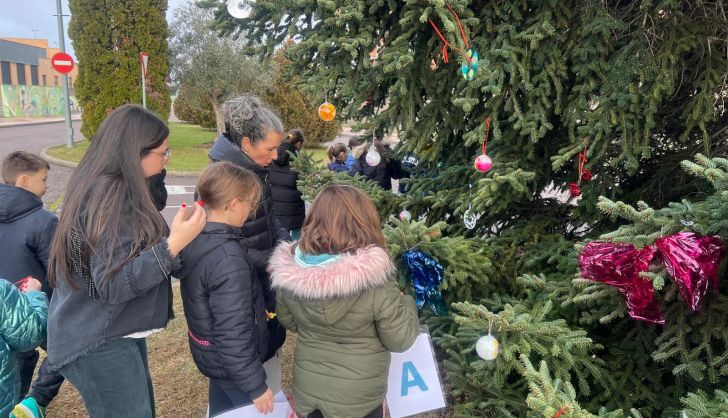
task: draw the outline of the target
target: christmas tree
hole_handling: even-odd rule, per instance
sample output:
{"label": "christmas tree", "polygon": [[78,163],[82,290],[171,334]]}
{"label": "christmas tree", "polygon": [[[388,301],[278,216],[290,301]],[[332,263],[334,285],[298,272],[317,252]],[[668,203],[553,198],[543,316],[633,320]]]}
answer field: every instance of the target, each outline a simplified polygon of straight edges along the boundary
{"label": "christmas tree", "polygon": [[[410,284],[405,254],[419,250],[440,261],[444,274],[441,289],[451,314],[437,316],[426,307],[422,311],[439,349],[456,416],[539,417],[632,417],[717,416],[727,410],[725,392],[717,390],[728,386],[728,304],[725,267],[717,274],[721,292],[708,286],[696,311],[687,304],[683,287],[662,259],[671,255],[658,249],[628,284],[651,294],[650,305],[662,320],[640,321],[625,302],[635,291],[581,278],[579,261],[596,239],[646,252],[680,231],[728,238],[728,164],[719,157],[728,155],[727,69],[728,23],[722,2],[428,1],[258,0],[248,18],[234,20],[218,2],[202,2],[216,9],[217,28],[223,36],[243,37],[263,56],[271,55],[282,41],[293,39],[285,53],[297,66],[309,92],[337,106],[339,114],[373,133],[399,133],[398,153],[414,153],[421,161],[403,197],[392,197],[359,179],[317,171],[301,160],[301,188],[308,197],[329,181],[354,182],[372,195],[384,215],[398,214],[405,207],[417,222],[392,218],[384,229],[403,284]],[[490,329],[501,345],[496,360],[482,360],[474,346]],[[485,174],[472,168],[475,158],[487,153],[494,165]]]}

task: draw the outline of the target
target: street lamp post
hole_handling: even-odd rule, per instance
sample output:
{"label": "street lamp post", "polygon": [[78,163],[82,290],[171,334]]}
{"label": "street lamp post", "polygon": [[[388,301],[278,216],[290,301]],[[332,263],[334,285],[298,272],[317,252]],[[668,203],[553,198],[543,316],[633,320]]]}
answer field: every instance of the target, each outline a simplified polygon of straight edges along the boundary
{"label": "street lamp post", "polygon": [[[74,146],[73,135],[73,131],[71,118],[70,91],[67,73],[62,75],[62,80],[64,92],[64,104],[67,135],[67,147],[71,148]],[[56,0],[59,40],[59,48],[61,52],[65,52],[64,27],[61,0]]]}

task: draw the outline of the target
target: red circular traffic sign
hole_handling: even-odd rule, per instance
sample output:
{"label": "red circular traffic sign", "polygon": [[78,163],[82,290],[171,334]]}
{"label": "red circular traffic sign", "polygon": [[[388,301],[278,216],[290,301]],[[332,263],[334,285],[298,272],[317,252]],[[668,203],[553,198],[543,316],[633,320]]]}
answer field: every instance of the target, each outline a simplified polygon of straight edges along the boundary
{"label": "red circular traffic sign", "polygon": [[57,71],[62,74],[66,74],[72,71],[75,65],[73,58],[69,54],[62,52],[58,52],[52,56],[51,61],[52,67]]}

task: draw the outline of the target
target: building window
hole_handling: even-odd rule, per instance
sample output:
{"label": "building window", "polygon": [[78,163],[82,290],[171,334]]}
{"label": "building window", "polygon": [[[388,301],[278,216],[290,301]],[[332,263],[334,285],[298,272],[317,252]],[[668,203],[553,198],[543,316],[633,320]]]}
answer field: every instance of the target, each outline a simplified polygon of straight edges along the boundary
{"label": "building window", "polygon": [[38,66],[36,65],[30,65],[31,75],[31,83],[36,86],[39,85]]}
{"label": "building window", "polygon": [[43,75],[42,76],[43,86],[47,86],[47,78],[45,74]]}
{"label": "building window", "polygon": [[54,86],[59,86],[59,78],[56,74],[56,76],[54,76]]}
{"label": "building window", "polygon": [[18,85],[23,85],[27,84],[25,70],[25,64],[17,63],[16,64],[17,71]]}
{"label": "building window", "polygon": [[11,67],[9,62],[3,61],[1,62],[0,63],[0,71],[2,74],[2,84],[12,84],[11,73]]}

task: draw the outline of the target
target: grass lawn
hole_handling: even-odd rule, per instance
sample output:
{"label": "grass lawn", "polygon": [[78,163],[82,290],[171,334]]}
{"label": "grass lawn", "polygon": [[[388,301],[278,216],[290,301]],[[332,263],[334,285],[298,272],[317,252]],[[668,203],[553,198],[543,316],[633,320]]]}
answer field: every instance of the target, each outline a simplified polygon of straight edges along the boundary
{"label": "grass lawn", "polygon": [[[211,142],[217,137],[216,131],[203,128],[196,125],[181,123],[169,123],[170,133],[169,139],[173,154],[167,167],[167,171],[202,171],[208,164],[208,153]],[[66,161],[79,162],[90,145],[88,141],[77,142],[74,148],[68,148],[64,145],[50,148],[47,152],[50,156]],[[304,149],[314,154],[314,159],[320,160],[324,163],[328,161],[327,150],[321,147],[312,146]]]}
{"label": "grass lawn", "polygon": [[[187,329],[178,285],[173,286],[174,308],[177,318],[171,321],[164,331],[154,334],[147,339],[148,346],[149,362],[154,385],[156,414],[157,418],[201,418],[205,416],[207,405],[208,387],[207,380],[197,369],[191,357],[188,344]],[[48,417],[75,418],[88,416],[78,393],[67,381],[62,387],[59,394],[50,405],[47,412]],[[292,387],[292,360],[297,335],[289,333],[286,343],[283,348],[282,379],[282,387],[289,393]],[[446,410],[417,415],[420,418],[430,418],[453,417],[450,408]],[[41,349],[41,358],[45,354]]]}

